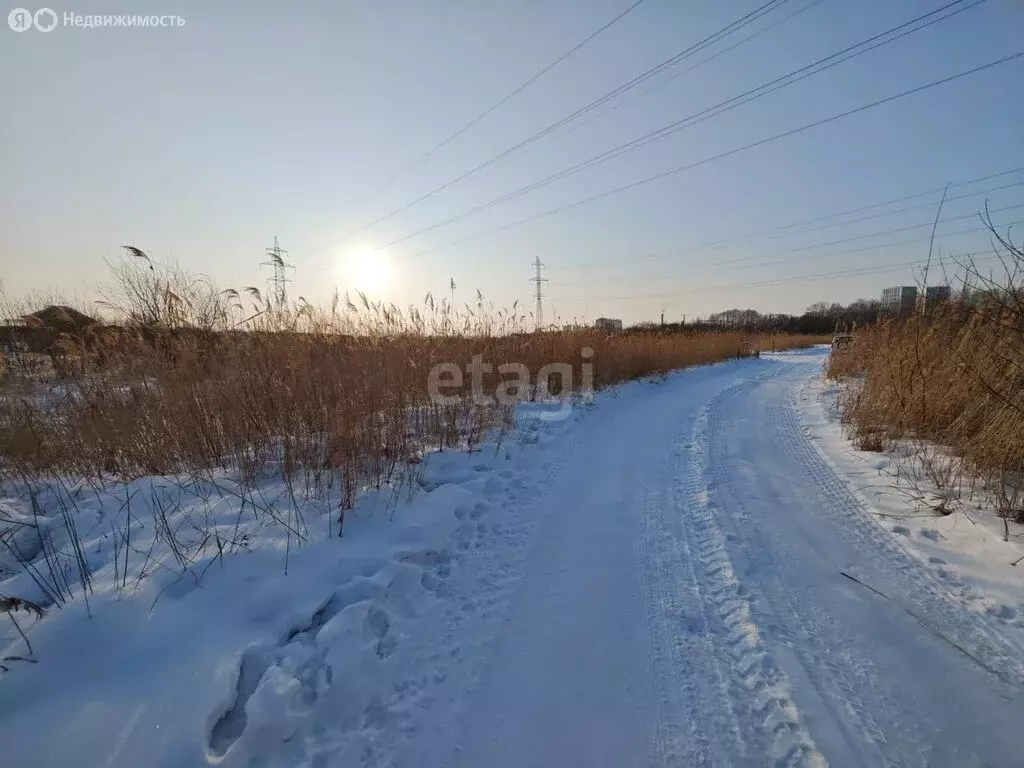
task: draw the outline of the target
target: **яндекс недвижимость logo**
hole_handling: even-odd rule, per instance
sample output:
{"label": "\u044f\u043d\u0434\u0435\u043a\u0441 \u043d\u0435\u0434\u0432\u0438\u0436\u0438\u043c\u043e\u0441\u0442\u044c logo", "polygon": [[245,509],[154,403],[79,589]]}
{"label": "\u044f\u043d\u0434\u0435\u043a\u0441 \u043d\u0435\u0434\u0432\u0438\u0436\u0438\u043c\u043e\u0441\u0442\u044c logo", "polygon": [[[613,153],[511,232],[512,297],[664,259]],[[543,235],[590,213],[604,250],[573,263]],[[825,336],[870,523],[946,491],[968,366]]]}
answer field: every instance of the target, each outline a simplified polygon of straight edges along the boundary
{"label": "\u044f\u043d\u0434\u0435\u043a\u0441 \u043d\u0435\u0434\u0432\u0438\u0436\u0438\u043c\u043e\u0441\u0442\u044c logo", "polygon": [[49,8],[42,8],[34,12],[21,8],[15,8],[8,14],[8,23],[11,29],[18,32],[23,32],[33,28],[43,32],[51,31],[58,25],[58,18],[56,12]]}

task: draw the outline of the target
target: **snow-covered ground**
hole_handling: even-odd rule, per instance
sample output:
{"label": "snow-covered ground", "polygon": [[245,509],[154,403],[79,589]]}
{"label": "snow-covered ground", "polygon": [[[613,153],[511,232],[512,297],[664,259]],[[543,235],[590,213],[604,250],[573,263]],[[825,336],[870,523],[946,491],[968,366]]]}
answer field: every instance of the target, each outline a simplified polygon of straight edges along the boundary
{"label": "snow-covered ground", "polygon": [[[242,505],[227,477],[190,495],[166,479],[136,482],[136,512],[123,509],[132,487],[104,496],[70,489],[95,588],[88,607],[72,582],[73,599],[35,624],[19,613],[37,663],[11,661],[0,677],[0,764],[16,766],[335,766],[392,765],[404,767],[794,765],[1020,766],[1019,726],[1024,720],[1024,566],[1008,565],[1021,553],[1020,538],[1006,544],[984,509],[967,519],[920,517],[886,471],[891,457],[853,452],[843,439],[820,377],[823,350],[724,363],[613,388],[560,422],[524,417],[516,440],[471,454],[428,455],[415,497],[369,493],[346,518],[344,538],[326,538],[331,505],[302,504],[277,522],[250,505],[288,510],[277,487]],[[223,557],[186,538],[198,560],[184,570],[152,530],[153,505],[167,504],[175,530],[214,531],[236,551]],[[0,594],[32,595],[33,581],[22,575],[0,584]],[[7,655],[26,656],[25,642],[10,628]],[[119,519],[132,526],[132,548],[116,545]],[[6,516],[27,522],[32,511],[9,499]],[[138,581],[113,564],[128,551],[129,572],[153,571]]]}
{"label": "snow-covered ground", "polygon": [[[985,612],[1000,620],[1003,626],[1024,631],[1024,526],[1004,523],[982,491],[972,492],[970,478],[950,474],[945,488],[938,487],[932,475],[921,466],[922,458],[939,464],[938,474],[955,463],[945,461],[943,451],[935,446],[912,444],[890,447],[883,453],[856,450],[838,425],[837,386],[812,376],[795,393],[796,404],[807,433],[836,474],[845,479],[849,488],[880,525],[891,532],[901,546],[927,566],[956,597],[975,610]],[[935,511],[945,504],[954,512],[944,516]]]}

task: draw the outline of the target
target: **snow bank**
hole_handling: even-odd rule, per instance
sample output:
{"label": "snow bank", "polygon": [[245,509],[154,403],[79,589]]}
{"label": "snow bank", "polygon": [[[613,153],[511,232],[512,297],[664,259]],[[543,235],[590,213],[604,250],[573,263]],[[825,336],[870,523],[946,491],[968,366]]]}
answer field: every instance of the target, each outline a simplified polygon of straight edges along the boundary
{"label": "snow bank", "polygon": [[[437,612],[461,566],[461,553],[474,547],[482,532],[501,525],[484,519],[492,501],[508,492],[536,447],[555,439],[590,407],[579,404],[565,413],[538,406],[521,407],[514,437],[472,453],[446,452],[425,455],[411,487],[365,492],[345,515],[344,536],[338,539],[337,493],[303,496],[277,479],[243,487],[226,474],[202,483],[179,477],[148,477],[127,484],[51,486],[0,501],[0,530],[9,546],[0,551],[0,594],[28,599],[46,609],[42,620],[23,612],[14,614],[30,645],[1,614],[0,727],[3,764],[23,767],[73,765],[140,766],[260,763],[272,743],[279,755],[315,711],[330,713],[331,733],[314,734],[331,754],[372,755],[374,739],[396,708],[386,700],[412,676],[433,674],[393,662],[395,650],[413,636],[412,625]],[[295,743],[294,763],[300,763],[309,734]],[[81,547],[76,547],[68,525],[76,528]]]}
{"label": "snow bank", "polygon": [[[0,683],[0,722],[7,737],[4,750],[12,765],[147,765],[158,755],[169,765],[194,765],[221,758],[245,731],[238,750],[258,755],[261,739],[287,740],[289,730],[335,675],[339,714],[361,712],[380,683],[358,673],[370,660],[386,654],[405,616],[426,611],[445,581],[442,551],[479,494],[453,485],[442,485],[410,503],[393,506],[383,493],[366,496],[352,513],[344,540],[322,538],[288,554],[287,576],[282,533],[275,526],[248,551],[221,558],[213,554],[175,575],[168,565],[128,590],[115,589],[112,562],[97,569],[88,608],[79,594],[59,610],[52,607],[38,627],[27,627],[38,664],[12,663]],[[86,551],[102,553],[103,534],[87,542]],[[5,655],[26,653],[15,637]],[[19,575],[0,586],[9,595],[18,584]],[[140,552],[151,543],[140,523]]]}

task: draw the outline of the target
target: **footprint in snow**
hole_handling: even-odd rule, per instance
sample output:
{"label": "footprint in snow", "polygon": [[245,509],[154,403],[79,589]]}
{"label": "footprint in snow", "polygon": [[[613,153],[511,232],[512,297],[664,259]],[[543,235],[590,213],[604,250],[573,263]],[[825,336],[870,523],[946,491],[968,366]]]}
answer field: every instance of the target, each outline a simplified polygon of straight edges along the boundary
{"label": "footprint in snow", "polygon": [[375,651],[378,658],[385,659],[392,655],[397,648],[397,640],[390,634],[391,622],[389,614],[380,608],[374,607],[367,613],[365,620],[366,628],[377,641]]}

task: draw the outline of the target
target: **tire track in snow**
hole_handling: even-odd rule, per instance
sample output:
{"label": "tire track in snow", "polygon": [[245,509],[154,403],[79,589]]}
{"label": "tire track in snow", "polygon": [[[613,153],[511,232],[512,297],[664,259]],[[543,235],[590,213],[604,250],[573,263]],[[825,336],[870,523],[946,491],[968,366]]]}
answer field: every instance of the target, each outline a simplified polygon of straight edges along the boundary
{"label": "tire track in snow", "polygon": [[[679,446],[680,489],[684,505],[681,516],[687,539],[693,543],[691,554],[696,554],[701,565],[700,580],[704,615],[715,618],[722,634],[717,634],[720,655],[731,670],[735,690],[747,692],[733,703],[733,717],[744,712],[746,722],[739,725],[776,766],[823,766],[828,764],[801,721],[801,716],[791,696],[789,680],[770,655],[761,639],[760,631],[753,619],[747,589],[739,582],[727,549],[724,534],[718,522],[719,509],[710,499],[710,424],[712,413],[732,391],[753,386],[774,372],[770,371],[724,390],[700,410],[689,443]],[[745,754],[745,746],[740,742],[740,757]]]}
{"label": "tire track in snow", "polygon": [[[707,648],[707,661],[703,675],[711,671],[723,712],[717,713],[713,711],[706,713],[716,721],[715,728],[722,738],[728,733],[736,754],[742,758],[746,753],[746,741],[741,731],[733,698],[730,694],[727,666],[729,662],[716,647],[716,635],[723,625],[731,632],[734,628],[721,613],[723,590],[720,578],[728,567],[709,539],[709,532],[702,526],[695,527],[688,522],[693,516],[700,514],[701,490],[694,485],[697,478],[696,456],[687,456],[687,446],[678,444],[672,448],[677,458],[674,483],[676,502],[671,511],[679,515],[681,555],[678,561],[689,573],[699,623],[700,639],[696,641]],[[701,676],[702,671],[699,667],[690,674]]]}
{"label": "tire track in snow", "polygon": [[[1024,630],[1024,601],[1017,607],[992,600],[979,589],[962,578],[957,568],[938,557],[932,556],[924,560],[921,554],[900,544],[908,554],[918,560],[932,572],[948,594],[971,609],[975,613],[984,614],[989,625],[999,637],[1003,637],[1007,628],[1018,633]],[[826,464],[843,479],[852,493],[869,513],[869,518],[881,523],[874,513],[874,505],[868,498],[856,481],[845,476],[819,442],[810,438]],[[790,397],[802,423],[806,417],[806,404],[797,401],[816,400],[824,393],[819,390],[813,377],[808,377]],[[828,420],[836,404],[815,403],[821,410],[820,416],[811,416],[816,420]],[[883,528],[905,537],[910,532],[903,526],[890,526],[882,524]],[[921,529],[921,536],[939,536],[937,531]],[[805,433],[811,435],[810,425],[804,424]],[[1021,647],[1021,642],[1011,643],[1009,647]]]}
{"label": "tire track in snow", "polygon": [[709,737],[720,730],[705,726],[713,719],[707,712],[713,697],[700,689],[699,682],[713,665],[713,651],[699,635],[707,636],[706,620],[696,618],[702,607],[693,580],[688,585],[678,577],[679,568],[690,559],[683,543],[681,502],[671,476],[675,469],[675,461],[669,461],[658,485],[645,489],[642,531],[636,550],[642,566],[642,584],[651,653],[650,665],[659,705],[654,731],[653,751],[662,766],[729,764],[719,747]]}
{"label": "tire track in snow", "polygon": [[736,693],[734,665],[713,600],[701,593],[706,575],[684,527],[687,501],[676,450],[681,434],[690,435],[699,406],[731,384],[761,370],[753,364],[703,369],[686,375],[689,385],[646,383],[648,391],[622,407],[610,407],[586,431],[570,436],[569,459],[555,483],[547,483],[547,497],[526,512],[536,523],[526,577],[518,588],[505,619],[468,702],[468,714],[452,728],[428,728],[440,747],[410,753],[409,766],[537,765],[728,766],[761,764],[762,752],[746,751],[744,729],[758,727],[735,714],[745,708]]}
{"label": "tire track in snow", "polygon": [[[777,548],[763,539],[771,534],[747,512],[755,501],[731,464],[727,439],[723,432],[731,411],[728,405],[763,382],[757,381],[737,388],[714,404],[709,419],[710,457],[708,479],[713,498],[728,512],[722,518],[728,544],[740,551],[743,562],[763,564],[750,588],[757,597],[750,602],[765,605],[773,628],[774,640],[784,645],[794,654],[832,719],[839,724],[849,750],[861,765],[902,766],[900,759],[892,756],[884,730],[873,717],[868,702],[887,702],[887,696],[877,688],[871,662],[859,656],[832,619],[819,609],[816,603],[781,583],[773,552]],[[901,717],[887,721],[920,751],[924,749],[917,729]],[[900,710],[888,704],[885,709],[890,716]]]}
{"label": "tire track in snow", "polygon": [[[694,490],[686,485],[697,475],[688,474],[686,447],[678,435],[692,435],[697,414],[692,411],[679,421],[669,453],[662,461],[659,474],[640,490],[641,524],[636,550],[640,570],[650,653],[649,669],[659,707],[653,730],[652,754],[658,766],[732,766],[743,760],[747,742],[736,714],[737,702],[750,695],[748,690],[735,686],[731,658],[715,643],[715,633],[726,630],[706,593],[706,573],[697,562],[699,554],[693,547],[686,519]],[[711,400],[720,395],[721,389],[711,393]]]}
{"label": "tire track in snow", "polygon": [[[931,570],[900,546],[896,539],[871,516],[868,503],[860,497],[837,472],[808,437],[794,405],[791,395],[778,410],[778,425],[782,450],[806,468],[827,502],[823,507],[824,513],[838,522],[836,528],[871,559],[873,568],[890,584],[900,585],[899,593],[914,611],[936,631],[940,631],[997,672],[1002,682],[1018,690],[1024,690],[1024,653],[999,633],[987,616],[970,611],[948,591]],[[866,582],[884,590],[885,585],[865,575]],[[855,566],[850,574],[858,575]]]}
{"label": "tire track in snow", "polygon": [[[827,462],[823,462],[801,425],[791,402],[793,383],[810,371],[805,364],[779,367],[779,381],[736,388],[719,402],[711,420],[711,498],[726,512],[719,519],[737,569],[752,592],[749,601],[766,633],[765,642],[790,674],[796,702],[810,714],[805,723],[823,752],[838,765],[1010,765],[1007,756],[1014,753],[1011,721],[1020,707],[1013,690],[991,676],[924,632],[899,607],[924,615],[918,604],[930,604],[929,626],[961,643],[961,631],[986,644],[976,654],[991,666],[986,647],[1016,666],[1020,651],[1005,653],[1006,642],[991,642],[987,622],[944,591],[918,559],[911,557],[871,515],[869,508]],[[862,564],[865,581],[893,596],[886,601],[844,581],[838,574],[850,562]]]}

